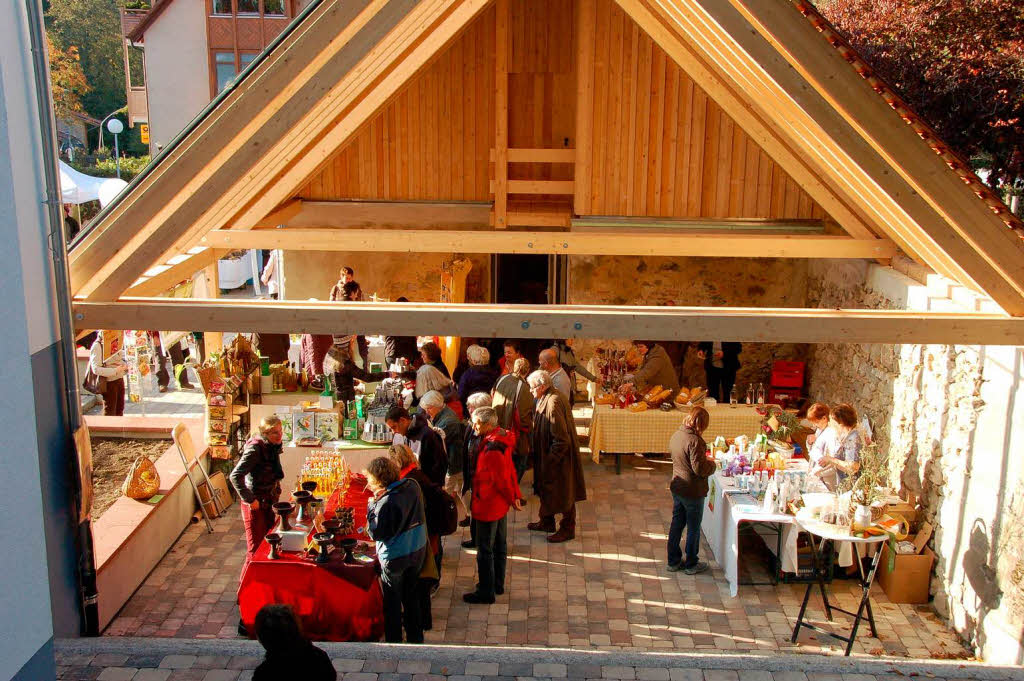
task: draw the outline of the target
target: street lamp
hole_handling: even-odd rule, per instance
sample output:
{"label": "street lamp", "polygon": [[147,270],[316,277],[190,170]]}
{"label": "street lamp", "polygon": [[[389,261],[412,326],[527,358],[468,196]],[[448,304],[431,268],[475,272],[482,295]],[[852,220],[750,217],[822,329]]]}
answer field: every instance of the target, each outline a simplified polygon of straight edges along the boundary
{"label": "street lamp", "polygon": [[115,150],[116,170],[117,178],[120,179],[120,171],[119,152],[118,135],[123,132],[124,128],[123,124],[118,118],[111,118],[106,125],[108,131],[114,135]]}

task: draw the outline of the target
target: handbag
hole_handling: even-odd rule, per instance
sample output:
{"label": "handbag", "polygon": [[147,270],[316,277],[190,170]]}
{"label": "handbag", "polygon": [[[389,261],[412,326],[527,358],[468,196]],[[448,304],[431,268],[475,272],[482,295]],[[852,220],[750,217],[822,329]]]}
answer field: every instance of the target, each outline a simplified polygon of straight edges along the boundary
{"label": "handbag", "polygon": [[124,495],[132,499],[144,501],[159,493],[160,483],[160,477],[152,461],[147,456],[139,456],[132,465],[121,488]]}
{"label": "handbag", "polygon": [[89,393],[96,395],[101,395],[105,393],[107,386],[107,378],[99,376],[93,369],[90,361],[82,386]]}

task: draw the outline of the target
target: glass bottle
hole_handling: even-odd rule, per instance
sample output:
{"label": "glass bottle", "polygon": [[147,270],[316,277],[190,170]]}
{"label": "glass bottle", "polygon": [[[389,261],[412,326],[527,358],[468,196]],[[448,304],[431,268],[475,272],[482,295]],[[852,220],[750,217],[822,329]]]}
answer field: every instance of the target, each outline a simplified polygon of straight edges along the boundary
{"label": "glass bottle", "polygon": [[765,394],[765,390],[763,386],[763,383],[759,383],[757,390],[757,404],[764,404],[766,398]]}
{"label": "glass bottle", "polygon": [[735,383],[730,390],[729,399],[729,403],[734,405],[738,403],[738,392]]}
{"label": "glass bottle", "polygon": [[754,386],[751,382],[748,386],[746,396],[746,404],[750,405],[754,404],[754,398],[755,400],[754,391]]}

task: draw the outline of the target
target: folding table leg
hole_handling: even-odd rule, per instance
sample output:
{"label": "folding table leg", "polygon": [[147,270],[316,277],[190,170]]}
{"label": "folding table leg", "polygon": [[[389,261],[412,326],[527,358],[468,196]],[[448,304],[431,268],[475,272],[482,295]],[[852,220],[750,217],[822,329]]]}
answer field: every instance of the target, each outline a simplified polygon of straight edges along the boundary
{"label": "folding table leg", "polygon": [[[814,586],[814,582],[808,582],[805,593],[791,639],[794,644],[797,641],[800,629],[803,623],[808,603]],[[820,584],[819,565],[819,561],[816,547],[814,545],[814,536],[808,533],[811,548],[812,562],[812,569]]]}
{"label": "folding table leg", "polygon": [[[827,621],[833,621],[832,610],[829,600],[825,584],[823,571],[821,567],[824,558],[826,546],[831,550],[833,546],[831,540],[822,539],[819,545],[819,551],[815,552],[812,550],[812,554],[815,555],[815,571],[818,585],[822,598]],[[812,541],[812,549],[813,549],[813,539]]]}

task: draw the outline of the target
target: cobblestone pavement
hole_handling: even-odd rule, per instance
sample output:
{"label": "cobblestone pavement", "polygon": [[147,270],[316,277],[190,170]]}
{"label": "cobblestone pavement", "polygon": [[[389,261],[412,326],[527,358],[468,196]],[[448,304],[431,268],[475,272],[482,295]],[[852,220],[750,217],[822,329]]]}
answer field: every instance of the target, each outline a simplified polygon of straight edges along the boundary
{"label": "cobblestone pavement", "polygon": [[[441,586],[433,602],[433,630],[427,633],[427,643],[511,646],[545,646],[617,650],[839,653],[839,643],[804,629],[796,645],[789,642],[805,585],[741,586],[738,597],[732,599],[723,573],[704,544],[701,556],[712,561],[712,570],[700,576],[665,571],[665,540],[672,507],[667,488],[669,465],[642,459],[630,459],[617,477],[610,462],[598,465],[585,461],[589,500],[579,505],[577,539],[561,545],[547,544],[543,534],[528,531],[525,524],[537,516],[537,499],[533,496],[526,511],[511,514],[509,529],[509,568],[505,594],[492,606],[464,604],[461,596],[475,587],[475,552],[459,546],[466,529],[446,539]],[[245,545],[237,503],[209,535],[201,525],[191,525],[105,632],[109,636],[204,638],[235,638],[238,616],[234,598]],[[872,592],[879,639],[871,638],[863,626],[854,647],[854,655],[957,658],[969,656],[955,634],[926,606],[892,605],[877,584]],[[854,582],[837,580],[830,587],[841,608],[855,609],[860,593]],[[820,598],[811,598],[810,621],[825,624]],[[741,563],[758,564],[754,546]],[[529,489],[529,473],[523,483],[524,492]],[[849,621],[837,614],[839,626]]]}
{"label": "cobblestone pavement", "polygon": [[[1024,679],[1024,672],[1018,667],[1011,668],[944,660],[903,660],[888,658],[847,658],[783,654],[760,655],[717,652],[710,654],[680,653],[628,653],[537,648],[487,648],[467,646],[427,646],[319,643],[328,652],[338,673],[338,681],[530,681],[539,680],[664,681],[906,681],[907,677],[921,677],[935,681]],[[102,681],[238,681],[250,679],[263,653],[256,642],[100,638],[56,641],[56,659],[59,679],[98,679]]]}
{"label": "cobblestone pavement", "polygon": [[[124,416],[150,416],[186,418],[203,416],[205,401],[203,392],[199,389],[185,390],[178,390],[172,387],[165,393],[147,394],[141,403],[126,401]],[[103,415],[103,406],[98,397],[91,408],[84,412],[87,415]]]}

